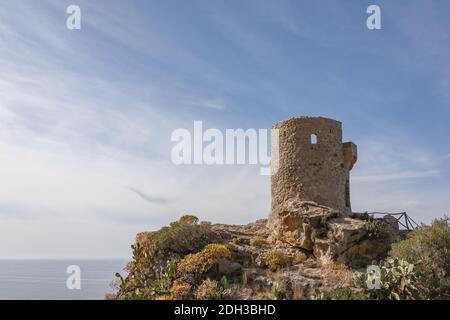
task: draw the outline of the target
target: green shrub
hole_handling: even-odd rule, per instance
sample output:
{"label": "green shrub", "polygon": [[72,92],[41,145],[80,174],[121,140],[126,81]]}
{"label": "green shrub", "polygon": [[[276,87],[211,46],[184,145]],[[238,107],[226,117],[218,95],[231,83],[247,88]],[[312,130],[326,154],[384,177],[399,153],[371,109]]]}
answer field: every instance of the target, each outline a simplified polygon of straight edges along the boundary
{"label": "green shrub", "polygon": [[191,296],[192,286],[191,284],[182,281],[176,280],[175,280],[170,290],[170,292],[172,299],[179,300],[183,300],[187,299]]}
{"label": "green shrub", "polygon": [[263,238],[259,237],[254,237],[250,239],[250,245],[254,247],[259,248],[263,246],[266,242]]}
{"label": "green shrub", "polygon": [[371,219],[370,214],[369,216],[368,212],[358,213],[359,212],[355,212],[351,214],[350,217],[356,219],[363,220],[365,221]]}
{"label": "green shrub", "polygon": [[126,270],[128,274],[125,279],[117,272],[116,276],[118,284],[117,291],[115,295],[116,299],[122,299],[124,300],[131,299],[135,300],[148,299],[151,295],[153,291],[151,287],[153,282],[155,279],[155,273],[150,266],[150,257],[140,244],[131,245],[133,257],[131,262],[127,264]]}
{"label": "green shrub", "polygon": [[288,266],[291,264],[291,260],[289,256],[284,252],[280,250],[274,249],[272,250],[264,253],[262,257],[262,261],[265,266],[270,270],[272,271],[276,271],[283,268]]}
{"label": "green shrub", "polygon": [[376,239],[383,238],[387,236],[387,233],[386,226],[383,220],[379,219],[369,218],[371,219],[366,220],[364,224],[365,229],[367,233],[367,237],[370,239]]}
{"label": "green shrub", "polygon": [[360,274],[357,279],[357,283],[359,287],[364,289],[370,299],[388,300],[413,299],[418,298],[418,291],[416,287],[416,275],[414,271],[414,265],[404,260],[393,258],[389,258],[379,263],[378,267],[380,270],[380,288],[369,288],[368,283],[369,277],[368,273]]}
{"label": "green shrub", "polygon": [[215,280],[206,279],[199,285],[195,292],[195,298],[199,300],[221,300],[227,298],[230,294],[230,289],[223,287],[222,279],[220,283]]}
{"label": "green shrub", "polygon": [[164,227],[157,232],[147,233],[143,233],[138,240],[132,247],[133,258],[126,268],[128,274],[126,278],[118,278],[117,292],[115,295],[117,299],[150,299],[167,294],[168,296],[173,281],[176,277],[176,265],[178,260],[188,254],[197,253],[209,244],[221,241],[208,225],[199,225],[196,218],[192,216],[184,216],[177,222],[171,223],[168,227]]}
{"label": "green shrub", "polygon": [[201,221],[200,224],[201,225],[208,228],[211,228],[212,224],[210,221]]}
{"label": "green shrub", "polygon": [[416,265],[419,287],[424,298],[432,298],[441,295],[446,295],[450,294],[450,234],[449,219],[446,217],[433,221],[432,226],[422,226],[408,234],[406,239],[393,244],[390,252],[390,256],[409,261]]}
{"label": "green shrub", "polygon": [[293,290],[292,283],[289,278],[284,275],[282,271],[278,272],[275,272],[272,277],[272,281],[271,290],[273,295],[275,299],[280,300],[288,300],[292,299],[293,294]]}
{"label": "green shrub", "polygon": [[154,276],[153,287],[157,294],[168,293],[171,287],[172,283],[176,276],[178,259],[171,259],[166,262],[166,264],[158,268],[154,267]]}
{"label": "green shrub", "polygon": [[178,267],[178,273],[179,277],[190,283],[196,283],[204,275],[214,269],[215,273],[218,274],[218,265],[221,259],[231,259],[231,253],[228,247],[222,244],[208,244],[203,250],[199,252],[194,254],[190,254],[186,256],[179,262]]}
{"label": "green shrub", "polygon": [[227,278],[225,277],[227,276],[223,276],[220,281],[220,285],[223,290],[228,292],[229,291],[231,290],[231,286]]}
{"label": "green shrub", "polygon": [[155,234],[152,243],[150,250],[150,254],[155,258],[164,257],[166,260],[168,257],[175,256],[180,258],[190,253],[194,253],[199,251],[207,245],[218,241],[218,236],[207,227],[202,225],[174,222],[168,227],[164,227]]}
{"label": "green shrub", "polygon": [[335,211],[332,211],[327,215],[326,220],[335,219],[333,218],[338,218],[339,216],[339,212]]}
{"label": "green shrub", "polygon": [[317,289],[314,296],[313,295],[313,300],[368,300],[368,297],[363,291],[348,287],[338,287],[330,291],[324,292]]}
{"label": "green shrub", "polygon": [[241,239],[237,237],[233,237],[230,241],[232,243],[236,245],[242,244],[241,243]]}

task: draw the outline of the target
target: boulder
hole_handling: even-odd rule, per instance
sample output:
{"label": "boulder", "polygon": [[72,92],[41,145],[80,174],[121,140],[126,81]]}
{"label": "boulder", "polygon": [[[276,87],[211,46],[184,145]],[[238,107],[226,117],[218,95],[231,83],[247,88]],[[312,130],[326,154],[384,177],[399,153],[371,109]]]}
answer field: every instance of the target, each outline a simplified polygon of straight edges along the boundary
{"label": "boulder", "polygon": [[345,250],[359,241],[364,237],[366,233],[364,225],[364,221],[356,219],[346,217],[342,218],[331,219],[327,224],[328,230],[329,230],[328,235],[329,240],[333,241],[340,245],[341,252]]}
{"label": "boulder", "polygon": [[367,264],[374,260],[377,260],[385,257],[386,254],[389,249],[390,242],[385,239],[365,239],[352,246],[346,251],[340,254],[337,258],[337,262],[346,263],[352,265],[356,267],[362,266]]}
{"label": "boulder", "polygon": [[240,272],[242,268],[242,265],[236,262],[231,261],[223,259],[222,258],[219,262],[218,269],[219,267],[219,273],[225,275],[231,275]]}
{"label": "boulder", "polygon": [[388,214],[383,217],[383,219],[390,242],[393,242],[397,240],[400,234],[399,225],[398,221],[397,220],[394,216]]}
{"label": "boulder", "polygon": [[366,221],[355,218],[351,218],[344,214],[338,213],[332,209],[313,202],[292,200],[286,202],[277,215],[272,215],[268,225],[272,232],[272,236],[268,239],[274,243],[286,243],[294,247],[304,249],[313,253],[316,258],[323,263],[338,262],[342,263],[365,262],[382,257],[387,253],[390,245],[398,236],[398,222],[391,216],[384,217],[382,221],[386,230],[382,237],[370,238],[366,228]]}
{"label": "boulder", "polygon": [[390,221],[391,225],[385,224],[386,232],[382,236],[375,238],[370,238],[367,233],[365,227],[365,221],[357,219],[345,218],[333,219],[328,224],[329,230],[327,238],[319,239],[315,239],[314,250],[314,254],[318,259],[324,263],[328,263],[333,261],[352,265],[356,267],[369,263],[373,260],[377,260],[385,257],[390,247],[390,244],[397,238],[394,223]]}
{"label": "boulder", "polygon": [[273,242],[280,241],[287,243],[295,247],[302,248],[306,250],[312,251],[314,246],[314,238],[320,234],[326,232],[326,221],[337,214],[333,209],[323,206],[321,206],[314,202],[293,200],[287,202],[277,214],[272,216],[269,222],[269,229],[273,230],[272,236],[269,240]]}
{"label": "boulder", "polygon": [[333,242],[326,238],[316,238],[313,253],[316,258],[323,264],[325,264],[333,262],[337,260],[338,252],[338,250],[334,242]]}

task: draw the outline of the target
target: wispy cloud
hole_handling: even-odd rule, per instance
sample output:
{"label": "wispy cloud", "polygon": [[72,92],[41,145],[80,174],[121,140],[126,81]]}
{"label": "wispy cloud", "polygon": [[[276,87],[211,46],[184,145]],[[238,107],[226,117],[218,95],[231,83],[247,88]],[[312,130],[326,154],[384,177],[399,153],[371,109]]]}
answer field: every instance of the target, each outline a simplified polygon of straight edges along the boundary
{"label": "wispy cloud", "polygon": [[125,188],[134,193],[144,200],[150,203],[157,204],[165,204],[169,203],[169,200],[167,199],[168,198],[149,195],[138,189],[131,187],[125,187]]}
{"label": "wispy cloud", "polygon": [[226,109],[226,105],[224,101],[216,99],[217,100],[206,100],[203,104],[202,102],[201,106],[208,108],[219,110],[223,110]]}

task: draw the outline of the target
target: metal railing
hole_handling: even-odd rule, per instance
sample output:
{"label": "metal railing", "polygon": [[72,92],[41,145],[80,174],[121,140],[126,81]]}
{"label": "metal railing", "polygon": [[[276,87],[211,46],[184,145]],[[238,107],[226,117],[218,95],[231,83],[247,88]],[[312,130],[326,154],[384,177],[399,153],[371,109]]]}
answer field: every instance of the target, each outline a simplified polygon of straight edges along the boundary
{"label": "metal railing", "polygon": [[384,216],[389,215],[395,218],[399,224],[399,226],[403,227],[405,231],[406,230],[410,231],[415,229],[420,226],[409,216],[408,216],[406,212],[395,213],[379,212],[369,212],[368,214],[373,216],[377,215],[381,215]]}

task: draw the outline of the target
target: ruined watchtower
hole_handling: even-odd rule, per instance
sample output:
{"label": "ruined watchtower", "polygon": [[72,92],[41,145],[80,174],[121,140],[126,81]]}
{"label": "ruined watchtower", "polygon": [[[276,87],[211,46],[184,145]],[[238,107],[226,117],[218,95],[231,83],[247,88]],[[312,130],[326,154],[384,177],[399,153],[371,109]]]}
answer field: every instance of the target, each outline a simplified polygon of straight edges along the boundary
{"label": "ruined watchtower", "polygon": [[349,173],[357,159],[357,149],[355,144],[351,142],[342,143],[342,126],[340,122],[322,117],[311,117],[301,116],[284,120],[274,125],[272,129],[278,129],[278,141],[272,141],[272,155],[278,151],[278,168],[274,172],[271,178],[272,205],[271,209],[272,215],[276,215],[282,204],[289,200],[294,199],[305,201],[313,201],[317,203],[337,210],[342,213],[351,213]]}

